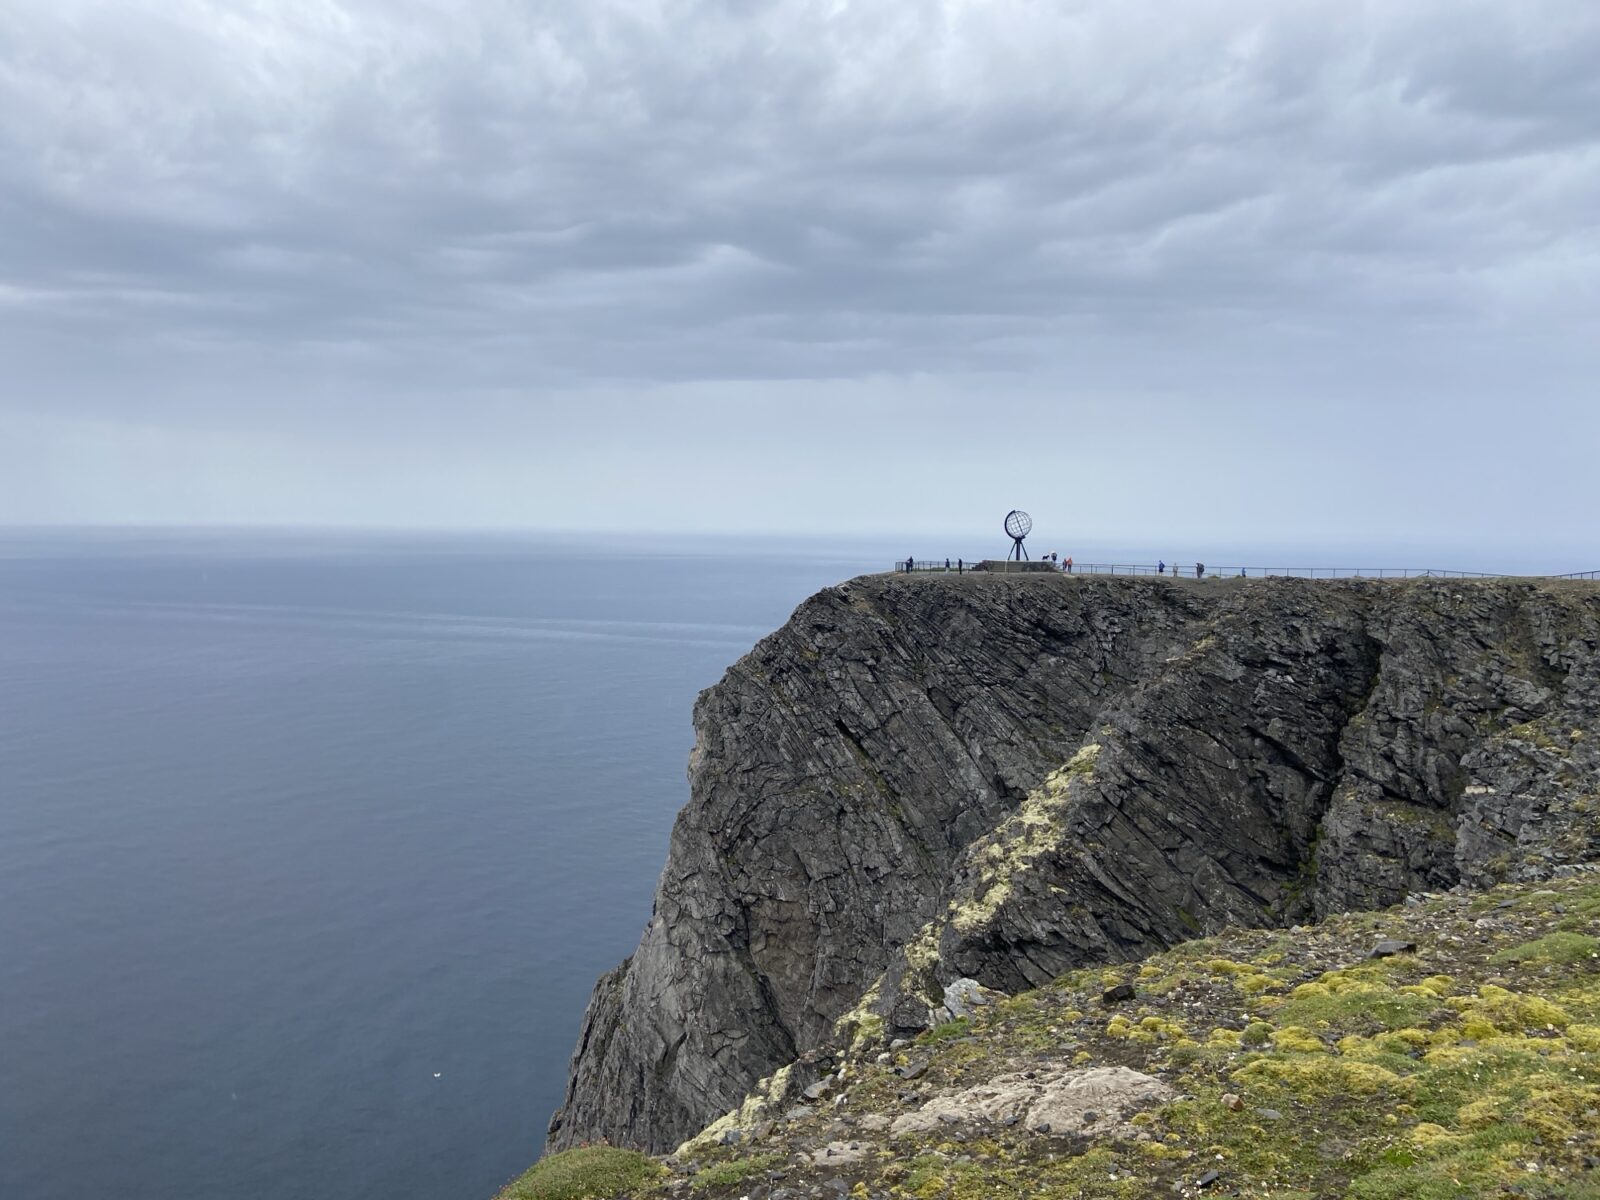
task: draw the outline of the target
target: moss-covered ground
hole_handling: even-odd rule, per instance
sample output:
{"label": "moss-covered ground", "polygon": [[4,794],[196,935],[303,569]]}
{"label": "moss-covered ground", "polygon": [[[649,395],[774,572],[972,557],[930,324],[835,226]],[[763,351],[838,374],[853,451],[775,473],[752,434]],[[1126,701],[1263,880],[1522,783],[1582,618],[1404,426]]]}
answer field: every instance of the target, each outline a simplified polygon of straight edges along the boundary
{"label": "moss-covered ground", "polygon": [[635,1152],[608,1146],[587,1146],[573,1149],[545,1157],[498,1193],[496,1200],[587,1200],[637,1192],[666,1173],[654,1159]]}
{"label": "moss-covered ground", "polygon": [[[630,1196],[727,1198],[843,1196],[931,1200],[1134,1198],[1177,1195],[1376,1200],[1600,1199],[1600,874],[1587,873],[1551,882],[1424,898],[1382,913],[1348,915],[1295,931],[1239,931],[1184,945],[1131,966],[1076,971],[1045,988],[1002,1000],[969,1022],[946,1026],[890,1053],[866,1048],[822,1102],[738,1132],[736,1144],[700,1147],[657,1180],[626,1185]],[[930,1099],[1000,1074],[1062,1064],[1128,1066],[1168,1082],[1177,1098],[1132,1116],[1123,1136],[1099,1141],[974,1120],[896,1139],[884,1125]],[[816,1167],[809,1156],[832,1141],[866,1147],[860,1161]],[[1416,952],[1370,959],[1368,950],[1387,937],[1416,943]],[[1134,1000],[1105,1005],[1103,990],[1123,981],[1135,985]]]}

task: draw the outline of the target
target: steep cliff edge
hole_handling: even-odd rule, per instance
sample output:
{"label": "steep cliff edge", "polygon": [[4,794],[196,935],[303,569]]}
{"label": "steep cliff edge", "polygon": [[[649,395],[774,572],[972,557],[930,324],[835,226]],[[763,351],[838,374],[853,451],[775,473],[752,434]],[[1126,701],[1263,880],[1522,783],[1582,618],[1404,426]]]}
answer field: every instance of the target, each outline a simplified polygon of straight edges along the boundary
{"label": "steep cliff edge", "polygon": [[1600,591],[1588,585],[1526,582],[1192,581],[973,575],[865,578],[818,594],[699,699],[689,803],[678,818],[650,922],[633,957],[598,983],[576,1052],[565,1105],[551,1124],[552,1149],[596,1139],[667,1150],[741,1102],[758,1080],[840,1034],[861,1041],[929,1025],[945,983],[966,976],[1007,992],[1038,985],[1077,965],[1134,958],[1224,926],[1283,925],[1321,913],[1391,904],[1409,891],[1523,876],[1600,854],[1593,804],[1600,787]]}

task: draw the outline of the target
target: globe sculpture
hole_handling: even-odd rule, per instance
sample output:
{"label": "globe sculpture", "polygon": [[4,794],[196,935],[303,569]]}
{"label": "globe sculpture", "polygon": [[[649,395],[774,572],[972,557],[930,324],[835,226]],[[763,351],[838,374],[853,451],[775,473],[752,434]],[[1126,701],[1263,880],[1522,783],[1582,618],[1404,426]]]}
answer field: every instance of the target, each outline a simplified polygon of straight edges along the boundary
{"label": "globe sculpture", "polygon": [[1022,510],[1011,510],[1005,517],[1004,525],[1005,531],[1012,539],[1014,544],[1009,557],[1018,561],[1025,561],[1024,539],[1031,530],[1033,523],[1030,515]]}

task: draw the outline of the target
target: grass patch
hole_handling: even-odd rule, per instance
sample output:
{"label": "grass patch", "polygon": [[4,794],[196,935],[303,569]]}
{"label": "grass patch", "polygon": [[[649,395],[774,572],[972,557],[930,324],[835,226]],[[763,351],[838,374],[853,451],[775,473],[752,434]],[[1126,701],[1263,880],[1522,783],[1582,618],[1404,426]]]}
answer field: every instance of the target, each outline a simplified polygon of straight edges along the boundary
{"label": "grass patch", "polygon": [[970,1018],[962,1018],[943,1023],[920,1035],[917,1040],[921,1045],[932,1045],[966,1036],[970,1032],[972,1023]]}
{"label": "grass patch", "polygon": [[1558,932],[1500,951],[1490,957],[1490,962],[1497,964],[1532,962],[1545,962],[1568,965],[1600,957],[1600,939],[1579,932]]}
{"label": "grass patch", "polygon": [[608,1146],[579,1147],[547,1156],[499,1192],[495,1200],[594,1200],[641,1187],[664,1174],[663,1169],[649,1157],[636,1152]]}

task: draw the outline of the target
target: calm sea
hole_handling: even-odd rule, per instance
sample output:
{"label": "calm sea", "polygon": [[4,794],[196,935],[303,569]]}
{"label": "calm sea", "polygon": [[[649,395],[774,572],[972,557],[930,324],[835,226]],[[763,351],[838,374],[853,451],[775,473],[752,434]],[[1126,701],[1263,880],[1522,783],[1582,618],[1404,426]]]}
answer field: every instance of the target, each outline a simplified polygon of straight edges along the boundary
{"label": "calm sea", "polygon": [[201,1196],[303,1200],[482,1200],[536,1157],[593,978],[632,950],[645,919],[673,815],[684,801],[692,699],[817,587],[881,565],[895,553],[779,552],[769,546],[589,546],[509,538],[88,533],[0,535],[0,1193],[7,1200],[163,1200]]}

